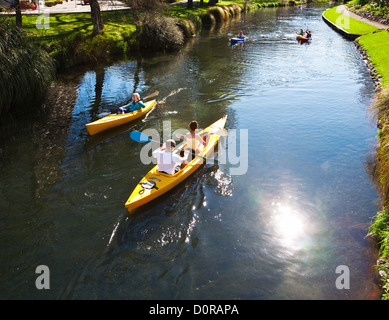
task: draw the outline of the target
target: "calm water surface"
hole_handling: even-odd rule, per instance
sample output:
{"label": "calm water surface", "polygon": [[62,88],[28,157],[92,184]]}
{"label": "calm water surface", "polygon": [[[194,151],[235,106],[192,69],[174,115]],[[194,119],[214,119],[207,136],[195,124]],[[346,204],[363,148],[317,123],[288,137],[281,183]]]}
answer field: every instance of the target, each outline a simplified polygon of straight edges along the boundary
{"label": "calm water surface", "polygon": [[[210,31],[203,31],[179,53],[132,61],[76,72],[60,78],[50,93],[50,115],[20,128],[20,133],[2,138],[0,146],[0,210],[1,236],[0,299],[328,299],[363,299],[378,298],[373,266],[376,255],[371,243],[364,239],[371,220],[377,211],[377,194],[366,170],[367,162],[374,150],[376,130],[368,112],[374,98],[374,87],[364,63],[354,45],[331,30],[321,19],[322,6],[302,9],[290,8],[267,9],[244,15]],[[139,157],[142,145],[131,140],[127,130],[157,129],[160,133],[169,124],[173,130],[186,127],[195,118],[203,128],[224,115],[228,114],[227,129],[237,129],[239,146],[245,142],[239,135],[242,129],[248,129],[248,169],[244,175],[231,174],[236,164],[206,165],[176,189],[161,199],[129,215],[124,204],[139,181],[152,166],[142,164]],[[155,109],[144,119],[119,130],[89,137],[84,124],[95,120],[101,112],[113,112],[127,101],[134,90],[147,95],[159,89],[158,99],[163,106]],[[46,264],[50,269],[51,289],[39,291],[35,288],[35,267]],[[340,265],[349,266],[351,274],[351,290],[336,290],[336,268]],[[295,39],[295,31],[308,26],[313,32],[313,42],[308,45],[299,45]],[[250,39],[243,45],[230,46],[229,39],[243,29]]]}

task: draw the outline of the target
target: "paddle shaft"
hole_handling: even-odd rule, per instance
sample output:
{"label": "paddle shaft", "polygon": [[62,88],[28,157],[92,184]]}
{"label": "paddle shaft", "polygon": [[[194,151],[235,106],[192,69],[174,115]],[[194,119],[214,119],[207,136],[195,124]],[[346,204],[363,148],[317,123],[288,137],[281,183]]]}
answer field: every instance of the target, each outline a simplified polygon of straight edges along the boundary
{"label": "paddle shaft", "polygon": [[[158,143],[161,147],[161,143],[158,141],[150,139],[148,136],[141,132],[137,131],[132,131],[132,132],[130,135],[130,136],[134,141],[141,142],[153,142]],[[204,160],[208,160],[209,159],[203,156],[199,155],[196,154],[195,156],[203,158]],[[144,137],[145,138],[144,141],[142,141],[139,139],[140,137]],[[138,133],[136,135],[132,134],[132,133]],[[217,162],[217,160],[213,159],[213,160]],[[138,135],[139,133],[139,138]],[[147,141],[146,139],[147,137]]]}

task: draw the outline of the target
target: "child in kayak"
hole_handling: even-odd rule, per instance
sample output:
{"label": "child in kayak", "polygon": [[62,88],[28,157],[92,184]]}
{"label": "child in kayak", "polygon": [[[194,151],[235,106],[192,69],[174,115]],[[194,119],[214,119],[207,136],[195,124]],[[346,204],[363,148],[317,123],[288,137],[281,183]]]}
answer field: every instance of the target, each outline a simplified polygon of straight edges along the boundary
{"label": "child in kayak", "polygon": [[176,146],[176,142],[172,139],[168,139],[161,147],[155,150],[152,154],[157,160],[158,167],[157,171],[170,175],[172,175],[180,170],[181,166],[177,164],[182,163],[187,160],[188,153],[182,157],[172,152]]}
{"label": "child in kayak", "polygon": [[145,108],[145,106],[142,101],[141,102],[140,95],[137,93],[133,93],[132,97],[132,101],[128,104],[119,108],[117,113],[119,114],[123,114],[132,112],[138,110],[142,108]]}
{"label": "child in kayak", "polygon": [[243,34],[243,30],[242,32],[241,30],[237,36],[237,38],[243,39],[247,37]]}
{"label": "child in kayak", "polygon": [[303,36],[304,36],[304,32],[302,28],[301,28],[300,32],[296,34]]}

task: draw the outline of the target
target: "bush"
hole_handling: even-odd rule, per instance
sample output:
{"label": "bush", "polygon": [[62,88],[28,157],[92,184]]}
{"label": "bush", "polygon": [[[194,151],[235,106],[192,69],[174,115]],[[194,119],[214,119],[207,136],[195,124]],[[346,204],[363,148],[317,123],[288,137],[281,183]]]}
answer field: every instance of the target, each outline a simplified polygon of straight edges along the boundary
{"label": "bush", "polygon": [[375,173],[377,179],[380,183],[380,187],[384,196],[383,201],[385,205],[389,204],[389,87],[380,92],[379,97],[376,103],[373,107],[377,119],[381,124],[382,128],[380,134],[380,144],[376,151],[377,151],[378,164]]}
{"label": "bush", "polygon": [[46,51],[36,45],[24,31],[13,24],[9,22],[0,23],[0,85],[0,115],[3,115],[11,111],[21,113],[30,111],[34,105],[40,104],[45,95],[47,88],[55,76],[55,66],[53,60]]}
{"label": "bush", "polygon": [[196,28],[194,24],[191,20],[181,19],[179,19],[177,23],[178,26],[181,30],[183,34],[185,39],[189,39],[190,38],[194,35],[196,34]]}
{"label": "bush", "polygon": [[179,49],[179,47],[183,45],[184,41],[184,36],[177,24],[177,20],[170,17],[158,16],[150,14],[146,15],[142,18],[140,30],[138,32],[139,45],[142,50],[163,51],[169,51]]}
{"label": "bush", "polygon": [[222,8],[218,7],[214,7],[214,8],[209,9],[209,11],[215,18],[217,22],[220,22],[226,20],[226,14],[224,10]]}
{"label": "bush", "polygon": [[209,13],[205,13],[207,14],[203,14],[200,16],[202,23],[203,26],[211,26],[215,24],[216,22],[216,20],[213,14]]}

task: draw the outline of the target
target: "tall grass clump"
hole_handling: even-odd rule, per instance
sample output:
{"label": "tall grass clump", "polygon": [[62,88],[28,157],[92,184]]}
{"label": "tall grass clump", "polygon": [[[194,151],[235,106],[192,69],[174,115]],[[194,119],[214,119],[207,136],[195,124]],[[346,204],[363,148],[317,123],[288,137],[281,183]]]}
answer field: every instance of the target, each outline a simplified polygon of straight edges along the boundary
{"label": "tall grass clump", "polygon": [[386,87],[379,93],[377,103],[372,107],[378,122],[379,134],[378,132],[379,144],[376,150],[377,159],[376,167],[374,171],[376,178],[379,183],[380,190],[382,194],[382,201],[383,209],[379,212],[377,214],[373,223],[368,231],[376,236],[380,249],[380,256],[382,257],[377,267],[379,271],[380,277],[383,283],[382,287],[384,292],[383,291],[382,299],[389,300],[389,87]]}
{"label": "tall grass clump", "polygon": [[46,51],[39,47],[28,37],[24,31],[9,21],[6,21],[0,24],[0,117],[9,112],[23,113],[31,111],[32,107],[40,102],[44,98],[47,88],[55,76],[55,66],[53,60]]}
{"label": "tall grass clump", "polygon": [[220,22],[226,20],[226,12],[220,7],[212,7],[214,8],[210,8],[209,11],[215,18],[217,22]]}
{"label": "tall grass clump", "polygon": [[380,129],[379,134],[380,144],[376,151],[378,160],[377,165],[375,172],[376,177],[379,182],[383,197],[383,204],[388,206],[389,202],[389,87],[387,87],[381,91],[378,97],[377,103],[373,107],[373,111],[374,111],[378,121]]}
{"label": "tall grass clump", "polygon": [[177,20],[175,18],[163,16],[158,16],[153,14],[143,15],[140,25],[140,29],[137,30],[140,49],[143,51],[147,50],[151,50],[151,52],[162,52],[176,50],[182,46],[184,42],[184,37],[183,33],[177,24]]}
{"label": "tall grass clump", "polygon": [[376,236],[380,246],[380,254],[382,258],[379,261],[377,268],[380,275],[380,278],[383,283],[382,287],[383,291],[382,300],[389,300],[389,264],[388,260],[389,256],[389,207],[384,207],[383,210],[377,213],[374,223],[369,227],[369,232]]}

